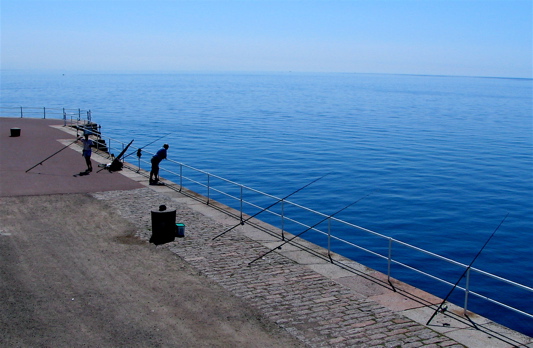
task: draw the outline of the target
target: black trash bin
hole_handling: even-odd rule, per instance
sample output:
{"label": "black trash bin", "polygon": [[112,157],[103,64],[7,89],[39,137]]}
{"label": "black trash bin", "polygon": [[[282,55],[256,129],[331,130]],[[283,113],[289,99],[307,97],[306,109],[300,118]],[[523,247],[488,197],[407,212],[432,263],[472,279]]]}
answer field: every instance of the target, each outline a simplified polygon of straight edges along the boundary
{"label": "black trash bin", "polygon": [[11,128],[10,131],[10,136],[13,137],[19,137],[21,134],[21,129],[19,128]]}
{"label": "black trash bin", "polygon": [[166,210],[162,211],[152,210],[151,212],[152,224],[152,235],[149,241],[157,245],[164,244],[175,240],[176,232],[176,210]]}

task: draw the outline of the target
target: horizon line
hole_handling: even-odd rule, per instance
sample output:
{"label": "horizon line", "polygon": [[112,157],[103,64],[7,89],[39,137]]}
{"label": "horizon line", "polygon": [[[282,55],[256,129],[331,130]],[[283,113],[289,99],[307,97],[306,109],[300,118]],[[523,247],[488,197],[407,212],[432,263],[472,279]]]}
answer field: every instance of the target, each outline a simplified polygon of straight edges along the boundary
{"label": "horizon line", "polygon": [[303,71],[281,70],[190,70],[108,70],[82,70],[38,69],[0,69],[0,73],[52,74],[68,75],[69,74],[87,74],[102,75],[106,74],[123,75],[153,75],[176,74],[267,74],[343,74],[366,75],[392,75],[407,76],[430,77],[446,77],[475,78],[507,79],[528,80],[533,80],[533,76],[529,77],[508,76],[472,75],[453,75],[418,73],[412,73],[372,72],[359,72],[337,71]]}

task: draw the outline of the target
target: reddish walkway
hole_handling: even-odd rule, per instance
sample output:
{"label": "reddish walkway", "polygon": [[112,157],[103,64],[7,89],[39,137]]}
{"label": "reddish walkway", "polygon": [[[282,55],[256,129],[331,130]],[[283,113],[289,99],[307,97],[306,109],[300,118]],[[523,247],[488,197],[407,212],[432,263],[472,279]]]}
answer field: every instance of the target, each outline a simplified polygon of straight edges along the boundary
{"label": "reddish walkway", "polygon": [[[96,192],[112,190],[123,190],[139,188],[144,186],[118,173],[110,173],[105,170],[98,172],[98,164],[93,161],[93,171],[90,175],[74,177],[74,175],[86,169],[86,164],[81,155],[81,149],[75,145],[60,152],[40,165],[26,173],[28,169],[64,147],[60,140],[74,141],[75,137],[53,126],[62,126],[63,121],[25,118],[0,118],[0,197],[11,196],[53,194]],[[11,137],[11,128],[21,128],[21,135],[17,137]]]}

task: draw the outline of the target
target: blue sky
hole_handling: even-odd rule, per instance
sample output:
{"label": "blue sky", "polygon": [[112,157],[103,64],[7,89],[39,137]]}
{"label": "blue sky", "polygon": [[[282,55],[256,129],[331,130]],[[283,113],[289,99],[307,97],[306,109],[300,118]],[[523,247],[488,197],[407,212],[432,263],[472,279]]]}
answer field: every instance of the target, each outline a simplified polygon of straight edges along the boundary
{"label": "blue sky", "polygon": [[1,69],[6,70],[18,69],[27,70],[140,72],[199,71],[275,71],[385,73],[512,77],[532,77],[533,7],[531,0],[325,0],[318,1],[294,0],[277,1],[261,0],[234,1],[228,0],[196,1],[134,0],[1,0]]}

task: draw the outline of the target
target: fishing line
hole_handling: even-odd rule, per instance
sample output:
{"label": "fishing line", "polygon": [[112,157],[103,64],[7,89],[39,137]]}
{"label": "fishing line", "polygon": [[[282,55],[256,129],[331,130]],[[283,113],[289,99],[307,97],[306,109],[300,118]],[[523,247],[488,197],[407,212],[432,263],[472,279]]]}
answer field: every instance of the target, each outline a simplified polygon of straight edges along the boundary
{"label": "fishing line", "polygon": [[214,240],[232,230],[240,225],[244,225],[245,222],[253,218],[263,212],[267,210],[280,202],[285,200],[289,197],[293,195],[314,183],[332,173],[328,173],[316,179],[295,191],[284,197],[272,204],[253,215],[237,224],[234,226],[221,233],[213,238],[212,240]]}
{"label": "fishing line", "polygon": [[436,315],[442,309],[444,304],[462,279],[466,274],[486,246],[493,237],[503,223],[506,219],[508,217],[509,213],[506,214],[506,215],[493,232],[476,255],[460,277],[455,284],[448,294],[440,304],[433,314],[427,322],[426,325],[429,325],[430,323]]}
{"label": "fishing line", "polygon": [[373,191],[353,202],[332,214],[326,217],[317,223],[296,235],[284,242],[278,246],[272,249],[260,256],[255,259],[247,264],[249,265],[269,254],[275,250],[277,249],[281,249],[281,247],[290,242],[301,235],[317,226],[323,222],[338,214],[348,208],[352,206],[371,195],[372,194],[377,191],[377,189]]}

